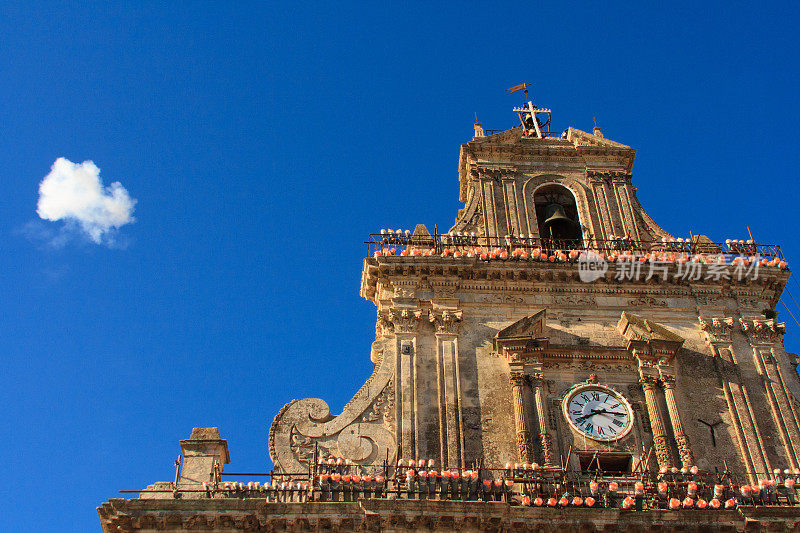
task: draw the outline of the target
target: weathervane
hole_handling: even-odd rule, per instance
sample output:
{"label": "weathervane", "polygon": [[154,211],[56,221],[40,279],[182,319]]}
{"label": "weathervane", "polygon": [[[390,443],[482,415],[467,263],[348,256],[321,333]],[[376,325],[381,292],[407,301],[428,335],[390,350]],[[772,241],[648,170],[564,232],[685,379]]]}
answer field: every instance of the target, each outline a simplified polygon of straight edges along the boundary
{"label": "weathervane", "polygon": [[[525,96],[525,104],[521,107],[516,107],[512,110],[518,113],[525,137],[541,138],[545,138],[545,133],[544,128],[549,126],[551,119],[551,109],[539,108],[533,104],[528,95],[528,84],[523,83],[507,89],[508,93],[513,93],[523,89]],[[547,115],[545,120],[536,115]]]}

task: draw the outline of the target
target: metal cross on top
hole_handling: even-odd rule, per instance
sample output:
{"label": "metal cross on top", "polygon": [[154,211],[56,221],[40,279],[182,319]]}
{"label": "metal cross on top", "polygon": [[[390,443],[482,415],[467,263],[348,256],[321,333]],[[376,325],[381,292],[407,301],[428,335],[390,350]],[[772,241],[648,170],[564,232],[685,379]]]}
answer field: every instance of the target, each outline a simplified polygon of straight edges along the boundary
{"label": "metal cross on top", "polygon": [[[528,97],[528,86],[525,82],[508,89],[508,93],[513,93],[523,89],[526,101],[524,105],[513,109],[519,116],[523,129],[524,135],[527,137],[544,138],[546,133],[544,128],[549,127],[551,119],[551,109],[537,108]],[[546,121],[536,115],[546,115]]]}

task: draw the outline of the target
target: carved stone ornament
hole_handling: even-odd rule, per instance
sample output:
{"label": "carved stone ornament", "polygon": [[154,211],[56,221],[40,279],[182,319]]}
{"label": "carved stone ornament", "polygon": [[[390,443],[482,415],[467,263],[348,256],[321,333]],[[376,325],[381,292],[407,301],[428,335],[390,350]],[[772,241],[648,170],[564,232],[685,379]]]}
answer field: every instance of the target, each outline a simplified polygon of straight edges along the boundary
{"label": "carved stone ornament", "polygon": [[751,343],[773,343],[779,341],[786,330],[784,323],[778,323],[775,319],[747,318],[742,317],[740,320],[741,329],[748,337]]}
{"label": "carved stone ornament", "polygon": [[462,320],[463,312],[457,309],[442,309],[440,310],[431,310],[429,313],[429,320],[434,325],[436,333],[441,334],[457,334]]}
{"label": "carved stone ornament", "polygon": [[733,324],[733,318],[729,317],[698,317],[700,327],[705,333],[709,342],[726,342],[730,341]]}
{"label": "carved stone ornament", "polygon": [[380,319],[384,325],[384,330],[388,329],[390,333],[415,333],[417,332],[422,314],[422,310],[415,308],[392,308],[381,315]]}
{"label": "carved stone ornament", "polygon": [[395,358],[392,350],[386,350],[377,363],[372,375],[344,408],[340,415],[333,417],[326,402],[316,398],[294,400],[283,407],[275,418],[270,428],[269,443],[269,452],[277,470],[287,472],[301,472],[308,469],[316,445],[319,458],[330,457],[349,459],[355,464],[364,466],[378,464],[388,456],[391,462],[395,459],[397,451],[396,440],[390,424],[386,425],[387,417],[390,421],[394,411],[392,377],[395,366]]}

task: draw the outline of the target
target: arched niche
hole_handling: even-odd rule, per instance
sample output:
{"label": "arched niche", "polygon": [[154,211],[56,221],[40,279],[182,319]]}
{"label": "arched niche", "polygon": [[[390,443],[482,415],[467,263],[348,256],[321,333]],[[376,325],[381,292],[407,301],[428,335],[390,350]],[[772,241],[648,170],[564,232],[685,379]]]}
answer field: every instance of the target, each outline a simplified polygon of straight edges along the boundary
{"label": "arched niche", "polygon": [[576,197],[570,189],[558,183],[550,182],[538,186],[533,192],[532,203],[531,207],[535,213],[535,218],[539,235],[543,239],[550,239],[562,241],[581,241],[583,237],[581,218]]}

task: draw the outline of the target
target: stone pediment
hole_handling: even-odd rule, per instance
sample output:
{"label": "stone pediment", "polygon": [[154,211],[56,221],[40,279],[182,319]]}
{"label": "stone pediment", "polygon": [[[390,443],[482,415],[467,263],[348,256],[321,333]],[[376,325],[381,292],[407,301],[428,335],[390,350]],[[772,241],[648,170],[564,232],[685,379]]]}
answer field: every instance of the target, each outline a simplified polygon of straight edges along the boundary
{"label": "stone pediment", "polygon": [[627,348],[639,357],[646,355],[659,358],[665,357],[669,360],[676,355],[677,351],[681,348],[686,339],[672,332],[664,326],[648,319],[623,311],[617,327],[627,343]]}
{"label": "stone pediment", "polygon": [[502,355],[512,360],[520,359],[524,354],[542,350],[548,346],[549,340],[545,334],[546,311],[542,310],[534,314],[523,318],[499,331],[493,339],[493,347],[496,354]]}
{"label": "stone pediment", "polygon": [[542,337],[544,332],[546,313],[544,309],[532,315],[523,318],[501,330],[496,335],[495,339],[508,339],[522,337]]}
{"label": "stone pediment", "polygon": [[568,127],[567,139],[573,143],[575,147],[583,146],[598,147],[619,148],[630,149],[629,146],[610,140],[600,135],[597,135],[583,131],[573,127]]}

